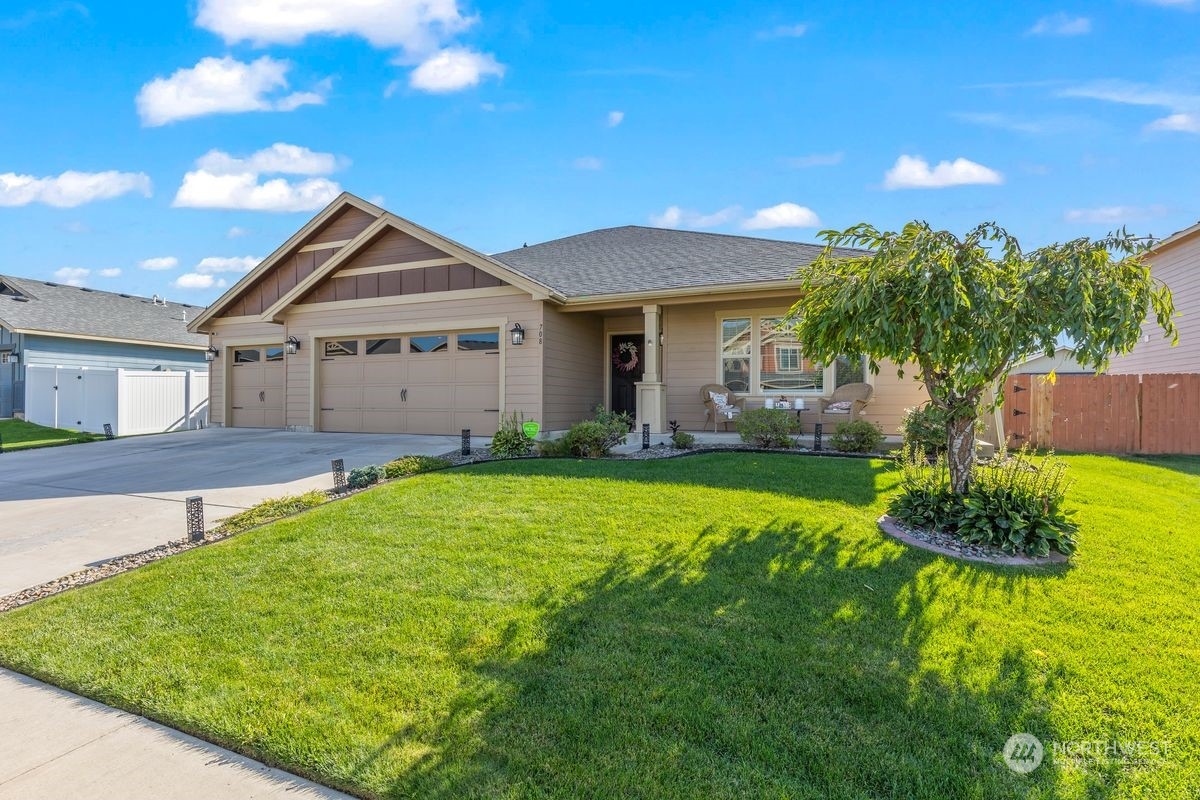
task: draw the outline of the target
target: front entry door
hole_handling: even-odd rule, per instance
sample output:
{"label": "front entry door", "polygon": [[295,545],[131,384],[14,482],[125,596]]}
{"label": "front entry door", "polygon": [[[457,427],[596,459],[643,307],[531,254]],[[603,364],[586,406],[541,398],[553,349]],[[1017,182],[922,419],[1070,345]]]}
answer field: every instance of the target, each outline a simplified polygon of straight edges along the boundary
{"label": "front entry door", "polygon": [[613,412],[627,412],[632,418],[636,418],[636,383],[642,381],[644,370],[644,335],[611,335],[610,340],[610,356],[609,360],[611,377],[610,408]]}

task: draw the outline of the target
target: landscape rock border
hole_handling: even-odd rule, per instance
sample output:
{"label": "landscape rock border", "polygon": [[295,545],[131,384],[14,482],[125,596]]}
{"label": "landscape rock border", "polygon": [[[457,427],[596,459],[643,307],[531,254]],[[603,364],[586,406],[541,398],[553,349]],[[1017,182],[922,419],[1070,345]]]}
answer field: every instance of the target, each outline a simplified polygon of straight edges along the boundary
{"label": "landscape rock border", "polygon": [[888,515],[883,515],[877,521],[878,527],[886,534],[910,546],[959,560],[1004,566],[1041,567],[1069,563],[1066,555],[1053,551],[1046,557],[1035,557],[1008,554],[997,548],[988,546],[964,543],[947,534],[913,528]]}

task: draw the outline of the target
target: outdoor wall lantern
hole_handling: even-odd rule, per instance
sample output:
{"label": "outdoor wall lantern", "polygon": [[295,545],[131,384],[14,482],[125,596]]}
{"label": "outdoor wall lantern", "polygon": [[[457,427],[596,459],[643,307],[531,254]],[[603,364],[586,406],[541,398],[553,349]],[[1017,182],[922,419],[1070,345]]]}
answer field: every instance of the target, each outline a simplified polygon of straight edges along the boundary
{"label": "outdoor wall lantern", "polygon": [[512,345],[517,346],[523,345],[524,341],[525,332],[522,326],[518,323],[514,323],[514,325],[510,331]]}
{"label": "outdoor wall lantern", "polygon": [[210,345],[205,352],[205,360],[210,363],[216,360],[219,354],[219,350],[214,346]]}
{"label": "outdoor wall lantern", "polygon": [[285,343],[287,355],[296,355],[300,347],[300,341],[294,336],[289,336]]}

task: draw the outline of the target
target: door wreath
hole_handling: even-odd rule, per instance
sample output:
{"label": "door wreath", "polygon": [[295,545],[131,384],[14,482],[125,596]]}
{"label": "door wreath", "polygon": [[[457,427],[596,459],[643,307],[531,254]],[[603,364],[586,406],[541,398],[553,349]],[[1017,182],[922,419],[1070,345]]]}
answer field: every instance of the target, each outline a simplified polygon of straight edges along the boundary
{"label": "door wreath", "polygon": [[639,363],[639,355],[637,346],[631,342],[621,342],[613,349],[612,358],[612,363],[615,368],[621,372],[626,373],[633,372],[637,367]]}

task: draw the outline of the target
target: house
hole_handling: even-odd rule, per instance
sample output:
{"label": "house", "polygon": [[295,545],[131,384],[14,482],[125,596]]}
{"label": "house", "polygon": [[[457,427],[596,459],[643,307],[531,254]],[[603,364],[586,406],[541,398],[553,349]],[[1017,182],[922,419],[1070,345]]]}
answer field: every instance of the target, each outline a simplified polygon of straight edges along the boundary
{"label": "house", "polygon": [[1033,355],[1020,362],[1011,370],[1009,374],[1039,374],[1043,375],[1053,372],[1057,375],[1074,374],[1095,374],[1095,369],[1082,366],[1074,357],[1074,349],[1066,345],[1059,345],[1052,356],[1048,356],[1044,353]]}
{"label": "house", "polygon": [[1166,373],[1200,373],[1200,222],[1160,241],[1149,250],[1147,257],[1152,276],[1170,287],[1179,317],[1176,321],[1179,334],[1179,342],[1174,348],[1153,319],[1148,319],[1143,323],[1141,340],[1129,354],[1113,357],[1108,371],[1114,374]]}
{"label": "house", "polygon": [[873,381],[876,393],[866,415],[892,434],[897,431],[903,410],[926,399],[910,373],[902,380],[891,367],[872,377],[858,358],[822,365],[805,360],[798,342],[775,327],[797,297],[791,274],[822,252],[819,245],[633,226],[595,231],[488,256],[351,195],[344,193],[188,325],[212,336],[210,422],[232,426],[319,430],[456,434],[465,427],[482,436],[495,432],[502,412],[540,421],[544,431],[561,431],[590,414],[597,405],[630,412],[659,433],[674,419],[685,429],[702,429],[706,417],[699,390],[707,383],[724,384],[755,405],[778,396],[817,398],[848,382]]}
{"label": "house", "polygon": [[0,417],[26,415],[26,368],[43,365],[73,368],[151,370],[205,369],[206,337],[188,332],[186,323],[201,310],[196,307],[31,279],[0,275]]}

